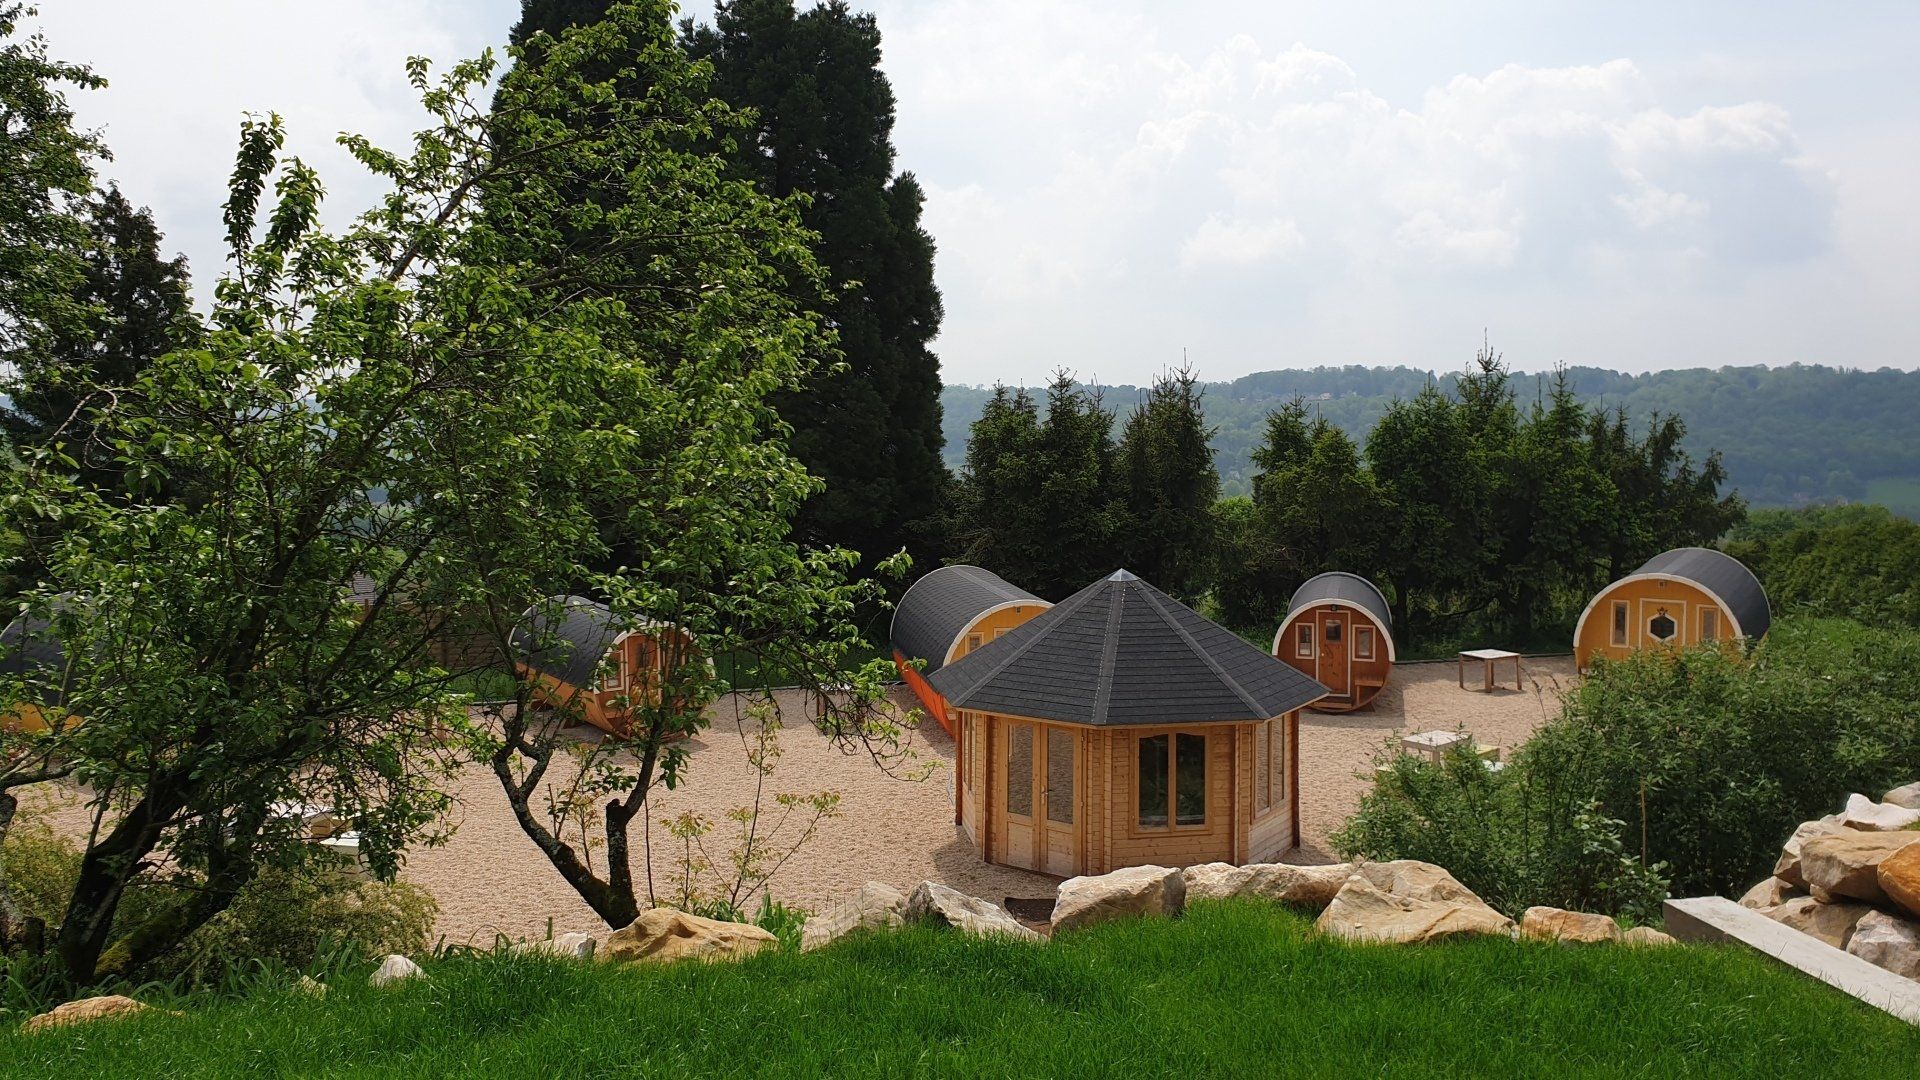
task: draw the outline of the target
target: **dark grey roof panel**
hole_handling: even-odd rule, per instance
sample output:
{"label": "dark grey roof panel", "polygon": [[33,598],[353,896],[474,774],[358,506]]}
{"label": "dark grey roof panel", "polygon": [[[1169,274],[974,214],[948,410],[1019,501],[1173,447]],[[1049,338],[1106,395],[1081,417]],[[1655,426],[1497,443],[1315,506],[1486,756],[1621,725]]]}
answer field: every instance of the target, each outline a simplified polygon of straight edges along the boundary
{"label": "dark grey roof panel", "polygon": [[528,608],[510,636],[515,657],[532,669],[578,688],[587,688],[595,682],[596,671],[621,632],[608,606],[577,595],[556,596]]}
{"label": "dark grey roof panel", "polygon": [[964,656],[931,677],[931,685],[955,707],[1089,725],[1134,725],[1258,721],[1285,714],[1325,695],[1328,689],[1122,569],[1006,634],[993,647]]}
{"label": "dark grey roof panel", "polygon": [[[50,681],[64,678],[62,672],[66,664],[63,646],[50,632],[51,622],[46,618],[23,614],[8,624],[0,634],[0,673],[10,677]],[[57,708],[64,704],[64,694],[58,684],[44,687],[39,704]]]}
{"label": "dark grey roof panel", "polygon": [[892,646],[907,658],[925,660],[922,674],[930,675],[943,665],[951,645],[961,632],[987,611],[1006,604],[1028,602],[1046,608],[1047,602],[980,567],[961,564],[939,567],[917,580],[903,595],[893,616],[890,634]]}
{"label": "dark grey roof panel", "polygon": [[1725,553],[1709,548],[1688,547],[1669,550],[1650,559],[1637,570],[1635,574],[1662,574],[1694,582],[1719,597],[1727,606],[1745,636],[1756,639],[1765,635],[1770,625],[1770,605],[1763,587],[1755,575],[1743,564]]}
{"label": "dark grey roof panel", "polygon": [[1289,604],[1288,616],[1305,607],[1323,603],[1341,603],[1359,607],[1367,611],[1381,627],[1390,627],[1392,622],[1390,608],[1383,594],[1371,581],[1357,575],[1345,572],[1327,572],[1309,579],[1296,590]]}

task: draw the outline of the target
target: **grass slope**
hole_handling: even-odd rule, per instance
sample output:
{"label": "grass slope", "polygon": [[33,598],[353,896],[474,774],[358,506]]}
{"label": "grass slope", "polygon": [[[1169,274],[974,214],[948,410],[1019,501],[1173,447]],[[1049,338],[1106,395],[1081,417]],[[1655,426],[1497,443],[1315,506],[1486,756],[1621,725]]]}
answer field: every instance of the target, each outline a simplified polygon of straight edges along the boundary
{"label": "grass slope", "polygon": [[1179,922],[1112,924],[1041,947],[970,939],[924,929],[852,939],[820,954],[763,956],[742,964],[642,970],[507,958],[454,959],[431,966],[432,982],[383,991],[342,983],[323,1001],[274,990],[238,1000],[186,1003],[192,1014],[0,1038],[0,1073],[10,1076],[486,1076],[1147,1075],[1642,1076],[1699,1075],[1900,1076],[1920,1060],[1920,1032],[1749,953],[1718,949],[1573,948],[1483,939],[1422,948],[1352,947],[1313,937],[1305,917],[1261,904],[1198,904]]}

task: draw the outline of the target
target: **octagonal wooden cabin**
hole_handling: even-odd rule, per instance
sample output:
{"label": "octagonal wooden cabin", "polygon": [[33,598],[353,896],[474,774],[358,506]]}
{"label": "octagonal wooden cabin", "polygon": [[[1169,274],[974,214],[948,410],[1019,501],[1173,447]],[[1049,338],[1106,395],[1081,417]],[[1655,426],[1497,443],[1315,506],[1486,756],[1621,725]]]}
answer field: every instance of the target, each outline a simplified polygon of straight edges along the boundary
{"label": "octagonal wooden cabin", "polygon": [[950,735],[955,733],[955,721],[948,703],[929,684],[927,678],[959,658],[985,646],[1049,608],[1053,605],[978,566],[958,564],[937,568],[917,580],[900,599],[891,622],[890,637],[894,660],[903,680],[926,709]]}
{"label": "octagonal wooden cabin", "polygon": [[1122,569],[1012,630],[991,646],[947,664],[927,681],[955,711],[960,827],[987,861],[1062,876],[1102,873],[1134,864],[1184,866],[1213,861],[1273,861],[1299,844],[1298,710],[1326,693],[1324,687]]}
{"label": "octagonal wooden cabin", "polygon": [[1689,547],[1665,551],[1597,593],[1579,616],[1574,637],[1575,664],[1583,672],[1597,656],[1620,659],[1645,648],[1681,648],[1716,642],[1735,644],[1762,638],[1770,627],[1770,605],[1762,584],[1746,566],[1724,553],[1709,548]]}
{"label": "octagonal wooden cabin", "polygon": [[622,738],[630,733],[634,701],[658,700],[663,676],[687,662],[703,662],[689,634],[670,624],[652,621],[622,624],[607,605],[577,595],[555,596],[526,609],[510,638],[517,674],[533,681],[535,701],[554,708],[578,707],[583,719],[601,729]]}
{"label": "octagonal wooden cabin", "polygon": [[1395,658],[1391,610],[1382,592],[1367,579],[1347,572],[1327,572],[1306,580],[1294,593],[1286,616],[1275,635],[1272,652],[1279,659],[1326,686],[1328,695],[1309,706],[1319,712],[1345,712],[1370,706],[1388,680]]}

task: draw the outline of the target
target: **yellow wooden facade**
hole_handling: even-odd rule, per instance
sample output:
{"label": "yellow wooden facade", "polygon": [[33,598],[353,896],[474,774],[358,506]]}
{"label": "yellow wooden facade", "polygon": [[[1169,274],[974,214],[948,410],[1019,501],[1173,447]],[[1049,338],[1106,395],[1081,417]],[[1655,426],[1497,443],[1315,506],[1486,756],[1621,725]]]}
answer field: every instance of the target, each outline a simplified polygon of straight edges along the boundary
{"label": "yellow wooden facade", "polygon": [[1637,651],[1653,648],[1686,648],[1709,642],[1733,642],[1734,621],[1727,607],[1705,590],[1689,582],[1672,578],[1628,577],[1599,592],[1583,614],[1576,629],[1575,652],[1577,666],[1583,671],[1598,656],[1620,660]]}

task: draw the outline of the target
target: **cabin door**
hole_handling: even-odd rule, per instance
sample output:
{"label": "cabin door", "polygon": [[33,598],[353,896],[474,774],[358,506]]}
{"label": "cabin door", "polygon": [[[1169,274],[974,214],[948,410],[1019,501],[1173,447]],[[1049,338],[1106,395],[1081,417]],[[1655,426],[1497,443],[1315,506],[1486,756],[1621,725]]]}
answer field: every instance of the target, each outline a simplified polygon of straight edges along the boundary
{"label": "cabin door", "polygon": [[1351,668],[1350,613],[1343,611],[1327,611],[1320,614],[1320,643],[1317,679],[1329,688],[1331,698],[1351,698]]}
{"label": "cabin door", "polygon": [[1003,828],[1001,863],[1067,877],[1079,871],[1076,819],[1080,771],[1078,740],[1071,731],[1011,719],[1000,721],[1004,737],[997,741]]}

